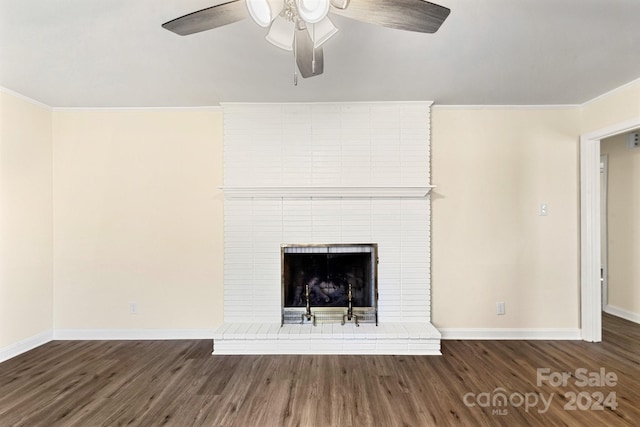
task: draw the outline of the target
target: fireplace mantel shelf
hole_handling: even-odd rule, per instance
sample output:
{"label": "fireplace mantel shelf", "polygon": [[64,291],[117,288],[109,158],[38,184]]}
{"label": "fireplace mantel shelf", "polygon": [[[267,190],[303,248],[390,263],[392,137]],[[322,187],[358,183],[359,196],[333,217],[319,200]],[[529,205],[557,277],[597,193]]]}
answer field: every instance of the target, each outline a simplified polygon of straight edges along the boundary
{"label": "fireplace mantel shelf", "polygon": [[258,186],[260,187],[237,186],[231,186],[219,187],[224,191],[225,197],[230,198],[392,198],[396,199],[411,198],[422,198],[426,197],[434,186],[429,185],[417,187],[373,187],[369,186],[365,187],[323,187],[313,186],[305,187],[301,186],[291,187],[286,187],[280,186],[274,187]]}

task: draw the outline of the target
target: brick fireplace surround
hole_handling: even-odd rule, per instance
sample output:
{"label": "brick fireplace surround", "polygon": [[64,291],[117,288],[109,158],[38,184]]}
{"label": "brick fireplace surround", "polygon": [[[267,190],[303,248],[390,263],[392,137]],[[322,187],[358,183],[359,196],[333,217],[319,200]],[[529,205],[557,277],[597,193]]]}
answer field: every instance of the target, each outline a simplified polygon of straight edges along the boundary
{"label": "brick fireplace surround", "polygon": [[[224,180],[225,206],[224,235],[224,323],[214,333],[214,354],[440,354],[440,334],[430,321],[430,102],[392,103],[236,104],[224,104]],[[378,306],[379,324],[327,323],[281,326],[281,244],[376,243],[378,247]]]}

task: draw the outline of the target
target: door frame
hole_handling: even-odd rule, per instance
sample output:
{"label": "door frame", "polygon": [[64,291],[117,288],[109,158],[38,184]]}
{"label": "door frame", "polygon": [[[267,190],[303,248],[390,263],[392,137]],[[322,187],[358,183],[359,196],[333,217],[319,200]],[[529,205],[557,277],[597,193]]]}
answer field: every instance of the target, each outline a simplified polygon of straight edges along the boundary
{"label": "door frame", "polygon": [[[601,155],[600,157],[601,186],[601,215],[604,215],[600,222],[601,230],[601,252],[601,270],[602,268],[601,277],[601,305],[603,312],[608,304],[608,174],[608,154]],[[600,147],[602,152],[602,140]]]}
{"label": "door frame", "polygon": [[640,128],[640,116],[636,118],[585,134],[580,136],[580,269],[581,333],[583,341],[598,342],[602,341],[602,300],[600,276],[601,261],[600,186],[600,140],[621,134]]}

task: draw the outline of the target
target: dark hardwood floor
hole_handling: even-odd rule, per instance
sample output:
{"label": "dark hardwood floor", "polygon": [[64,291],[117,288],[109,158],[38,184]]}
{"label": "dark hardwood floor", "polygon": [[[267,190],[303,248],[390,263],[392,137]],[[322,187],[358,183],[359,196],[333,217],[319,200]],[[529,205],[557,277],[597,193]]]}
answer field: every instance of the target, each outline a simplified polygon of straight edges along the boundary
{"label": "dark hardwood floor", "polygon": [[[574,341],[443,341],[443,357],[431,356],[211,356],[211,341],[55,341],[0,364],[0,426],[92,426],[115,425],[158,426],[356,426],[537,425],[541,426],[560,425],[640,425],[640,326],[611,316],[604,316],[604,342],[595,344]],[[537,384],[538,368],[549,369],[542,384]],[[552,382],[564,372],[571,373],[564,384]],[[498,398],[501,391],[508,399],[506,404]],[[591,381],[590,386],[582,386],[584,376]]]}

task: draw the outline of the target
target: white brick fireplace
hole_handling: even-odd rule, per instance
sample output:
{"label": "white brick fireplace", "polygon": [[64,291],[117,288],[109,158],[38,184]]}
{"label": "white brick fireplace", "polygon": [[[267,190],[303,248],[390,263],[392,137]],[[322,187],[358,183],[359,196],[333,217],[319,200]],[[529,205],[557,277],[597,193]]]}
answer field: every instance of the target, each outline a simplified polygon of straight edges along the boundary
{"label": "white brick fireplace", "polygon": [[[430,102],[406,103],[258,104],[224,104],[225,250],[224,269],[224,323],[214,334],[214,354],[300,353],[367,354],[440,354],[440,333],[430,324]],[[378,308],[379,324],[327,323],[312,325],[281,324],[281,244],[335,244],[374,243],[378,245]]]}

